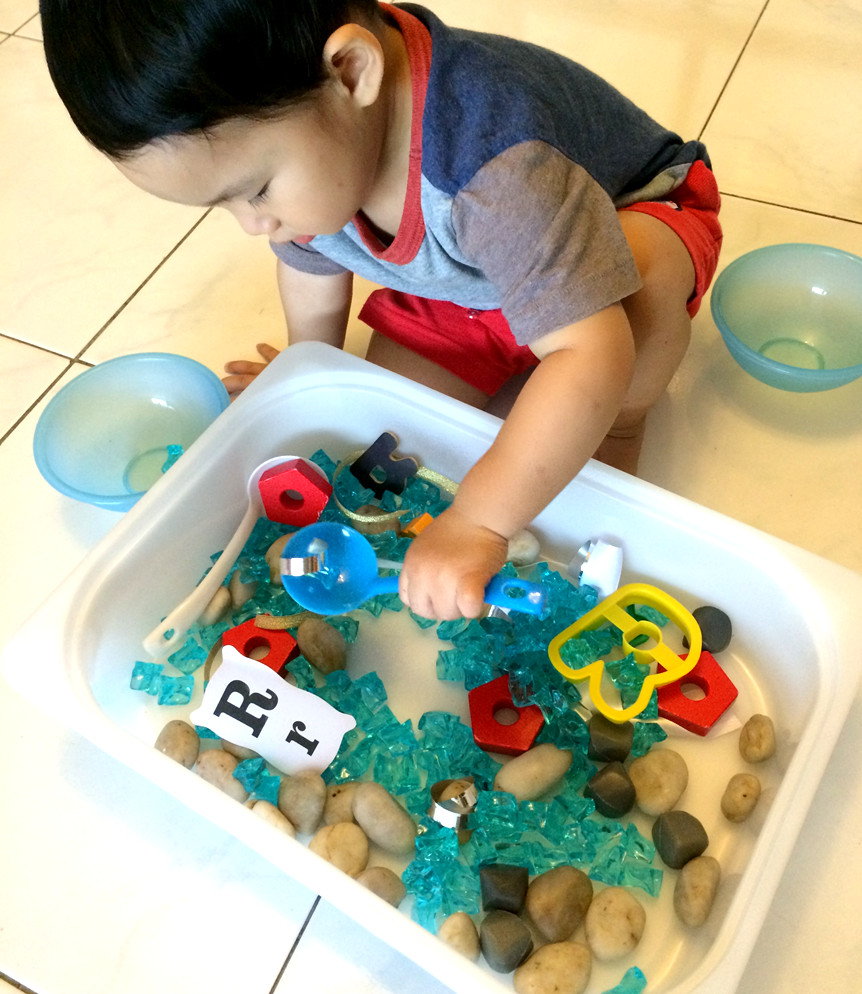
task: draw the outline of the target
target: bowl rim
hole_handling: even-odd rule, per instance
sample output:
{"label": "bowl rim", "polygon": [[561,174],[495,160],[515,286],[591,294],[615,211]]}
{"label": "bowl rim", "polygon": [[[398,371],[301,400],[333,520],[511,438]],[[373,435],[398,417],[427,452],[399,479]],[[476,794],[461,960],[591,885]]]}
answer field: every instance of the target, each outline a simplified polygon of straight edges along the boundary
{"label": "bowl rim", "polygon": [[145,491],[112,495],[82,490],[69,484],[56,474],[50,466],[46,450],[52,419],[63,400],[80,390],[82,382],[108,367],[152,362],[179,365],[198,374],[202,380],[213,388],[213,396],[218,400],[220,407],[216,417],[230,405],[230,398],[219,376],[200,361],[184,355],[160,351],[153,351],[116,356],[91,365],[61,387],[44,408],[38,419],[34,432],[32,446],[34,460],[41,475],[59,493],[85,503],[112,510],[127,511],[144,495]]}
{"label": "bowl rim", "polygon": [[[840,257],[848,260],[862,269],[862,257],[846,250],[823,244],[810,242],[784,242],[759,247],[742,254],[728,263],[716,277],[710,296],[710,308],[713,320],[732,357],[740,364],[736,352],[740,352],[744,358],[760,369],[788,382],[792,380],[839,386],[848,383],[862,375],[862,362],[822,369],[807,369],[764,356],[741,339],[732,329],[727,321],[722,306],[722,291],[729,274],[748,263],[756,256],[801,254],[810,252],[819,257]],[[761,380],[756,373],[746,369],[752,375]]]}

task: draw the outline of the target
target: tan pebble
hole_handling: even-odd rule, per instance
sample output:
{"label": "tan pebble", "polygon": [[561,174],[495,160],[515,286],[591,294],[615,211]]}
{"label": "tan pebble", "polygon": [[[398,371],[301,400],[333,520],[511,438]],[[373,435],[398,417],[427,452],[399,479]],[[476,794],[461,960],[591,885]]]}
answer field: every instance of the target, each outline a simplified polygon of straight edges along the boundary
{"label": "tan pebble", "polygon": [[235,569],[228,582],[228,588],[232,605],[235,610],[243,607],[250,599],[256,591],[258,583],[256,580],[244,582],[241,577],[241,569]]}
{"label": "tan pebble", "polygon": [[513,794],[519,802],[534,800],[546,793],[564,774],[572,763],[572,751],[563,750],[550,743],[543,743],[530,749],[507,762],[497,774],[494,783],[494,789]]}
{"label": "tan pebble", "polygon": [[684,865],[680,871],[675,885],[673,897],[674,910],[680,920],[685,924],[692,927],[699,927],[706,921],[712,908],[720,881],[721,873],[720,866],[717,860],[708,856],[700,856],[694,858]]}
{"label": "tan pebble", "polygon": [[757,777],[749,773],[740,773],[731,777],[726,788],[721,800],[721,809],[724,816],[729,822],[740,823],[744,821],[750,816],[756,805],[761,793],[761,784]]}
{"label": "tan pebble", "polygon": [[391,513],[371,504],[365,504],[356,509],[356,514],[371,518],[380,519],[364,521],[355,520],[351,523],[356,530],[365,535],[377,535],[389,530],[397,530],[399,522]]}
{"label": "tan pebble", "polygon": [[205,627],[212,625],[218,622],[231,609],[231,596],[229,591],[225,586],[220,586],[215,593],[197,620],[198,625]]}
{"label": "tan pebble", "polygon": [[445,919],[438,929],[437,936],[452,949],[474,962],[478,960],[480,952],[479,935],[475,923],[465,912],[456,912]]}
{"label": "tan pebble", "polygon": [[526,962],[516,969],[513,976],[513,986],[517,994],[583,994],[590,980],[592,965],[592,957],[589,947],[580,942],[567,941],[548,944],[535,951]]}
{"label": "tan pebble", "polygon": [[263,799],[259,799],[253,803],[252,808],[253,813],[283,833],[293,838],[296,838],[296,830],[292,824],[279,810],[275,805]]}
{"label": "tan pebble", "polygon": [[292,776],[286,776],[282,778],[279,788],[277,805],[279,809],[295,827],[300,835],[309,835],[317,829],[321,822],[326,799],[326,785],[321,776],[311,771],[305,771]]}
{"label": "tan pebble", "polygon": [[296,630],[296,640],[300,653],[323,674],[327,675],[337,670],[345,670],[347,663],[347,644],[342,634],[322,618],[310,617],[302,622]]}
{"label": "tan pebble", "polygon": [[270,582],[272,586],[282,587],[281,574],[280,559],[291,533],[289,533],[273,541],[265,554],[265,560],[269,567],[270,571]]}
{"label": "tan pebble", "polygon": [[174,719],[164,726],[156,739],[155,748],[176,761],[186,768],[191,769],[197,760],[200,749],[200,739],[197,732],[193,726],[187,722],[180,719]]}
{"label": "tan pebble", "polygon": [[633,760],[629,767],[629,775],[635,788],[637,805],[646,815],[657,816],[671,810],[678,802],[688,785],[689,773],[686,762],[680,754],[670,749],[653,748],[646,754]]}
{"label": "tan pebble", "polygon": [[222,658],[223,641],[220,635],[210,649],[202,668],[204,683],[208,682],[213,676],[221,664]]}
{"label": "tan pebble", "polygon": [[364,869],[356,878],[359,883],[396,908],[406,895],[406,889],[400,877],[389,868],[381,866],[375,866]]}
{"label": "tan pebble", "polygon": [[309,843],[309,849],[351,877],[356,877],[366,868],[369,856],[369,842],[365,834],[358,825],[351,823],[339,823],[334,825],[324,826],[313,836]]}
{"label": "tan pebble", "polygon": [[201,778],[224,792],[236,800],[244,803],[248,797],[248,793],[239,781],[233,776],[233,772],[238,764],[237,758],[218,748],[207,750],[201,753],[196,764],[196,771]]}
{"label": "tan pebble", "polygon": [[352,808],[355,792],[359,784],[355,781],[336,784],[331,784],[327,789],[323,818],[323,824],[335,824],[341,822],[350,822],[355,821]]}
{"label": "tan pebble", "polygon": [[592,882],[584,872],[572,866],[559,866],[537,876],[530,882],[527,892],[525,906],[528,914],[545,939],[551,942],[559,942],[570,937],[583,921],[593,895]]}
{"label": "tan pebble", "polygon": [[540,551],[540,544],[538,538],[531,532],[527,530],[521,530],[513,535],[508,541],[507,560],[516,565],[525,565],[534,563],[539,559]]}
{"label": "tan pebble", "polygon": [[587,942],[594,956],[601,961],[615,960],[633,951],[641,941],[646,921],[645,909],[631,893],[621,887],[608,887],[594,896],[586,915],[585,924]]}
{"label": "tan pebble", "polygon": [[745,761],[752,763],[757,763],[765,761],[774,755],[776,747],[775,729],[772,720],[767,715],[755,714],[748,720],[740,731],[739,744],[740,754]]}
{"label": "tan pebble", "polygon": [[388,852],[396,854],[406,854],[412,852],[416,835],[416,826],[409,814],[383,786],[374,782],[369,781],[359,783],[353,797],[352,812],[356,822],[373,842]]}
{"label": "tan pebble", "polygon": [[258,753],[247,747],[237,744],[229,742],[228,740],[222,739],[221,746],[224,750],[234,756],[241,761],[258,757]]}

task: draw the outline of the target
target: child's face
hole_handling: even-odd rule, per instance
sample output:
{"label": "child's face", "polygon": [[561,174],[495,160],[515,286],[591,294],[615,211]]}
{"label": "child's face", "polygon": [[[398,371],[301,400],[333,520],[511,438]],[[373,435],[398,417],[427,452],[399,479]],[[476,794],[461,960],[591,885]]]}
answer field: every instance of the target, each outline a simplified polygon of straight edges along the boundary
{"label": "child's face", "polygon": [[325,86],[309,101],[286,111],[281,117],[266,121],[231,119],[204,135],[185,136],[152,143],[134,155],[115,164],[135,185],[163,199],[195,206],[223,206],[232,213],[248,234],[264,234],[277,243],[339,231],[361,210],[373,189],[376,167],[380,152],[380,134],[372,118],[335,87]]}

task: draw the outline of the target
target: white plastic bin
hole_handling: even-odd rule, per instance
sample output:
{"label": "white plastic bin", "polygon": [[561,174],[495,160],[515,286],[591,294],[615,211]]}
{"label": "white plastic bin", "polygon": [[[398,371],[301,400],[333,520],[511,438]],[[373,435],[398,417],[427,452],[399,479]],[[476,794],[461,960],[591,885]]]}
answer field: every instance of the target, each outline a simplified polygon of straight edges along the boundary
{"label": "white plastic bin", "polygon": [[[346,456],[390,429],[399,436],[401,451],[458,480],[492,441],[499,421],[323,345],[292,347],[194,444],[175,467],[112,530],[8,645],[2,660],[7,677],[22,693],[131,767],[229,831],[462,994],[511,990],[511,981],[461,958],[399,911],[391,907],[151,747],[159,727],[176,713],[127,688],[133,661],[142,658],[141,639],[198,581],[212,553],[222,549],[246,507],[246,477],[264,458],[283,453],[307,455],[322,447],[335,457]],[[733,711],[742,721],[758,710],[772,715],[779,732],[779,753],[763,769],[765,792],[755,818],[741,826],[729,826],[717,810],[728,777],[741,768],[734,735],[673,737],[668,744],[686,754],[692,775],[684,806],[703,820],[724,873],[719,900],[709,923],[696,933],[678,925],[671,910],[673,871],[657,900],[637,892],[649,912],[645,937],[633,958],[606,967],[596,964],[589,990],[602,991],[619,981],[627,965],[641,966],[655,994],[730,994],[739,979],[855,692],[859,667],[856,615],[862,596],[861,576],[645,483],[592,462],[535,522],[545,557],[567,563],[585,541],[598,537],[618,542],[625,550],[624,580],[650,581],[691,607],[714,603],[732,615],[735,637],[720,661],[741,691]],[[400,614],[363,622],[350,664],[353,676],[374,667],[386,682],[392,708],[403,721],[435,708],[468,715],[464,687],[437,682],[434,663],[440,644],[433,631],[421,631]],[[648,820],[638,825],[649,836]]]}

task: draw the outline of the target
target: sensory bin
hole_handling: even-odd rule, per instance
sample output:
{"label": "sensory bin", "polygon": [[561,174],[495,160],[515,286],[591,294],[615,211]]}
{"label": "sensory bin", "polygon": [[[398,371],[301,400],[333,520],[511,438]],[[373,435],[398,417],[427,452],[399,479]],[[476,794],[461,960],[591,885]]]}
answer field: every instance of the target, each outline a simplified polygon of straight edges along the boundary
{"label": "sensory bin", "polygon": [[[152,747],[168,715],[180,717],[191,705],[159,706],[154,697],[128,690],[132,661],[141,659],[141,640],[196,583],[212,554],[224,546],[246,506],[245,481],[255,465],[280,452],[309,457],[320,449],[342,459],[390,428],[399,432],[401,449],[457,481],[491,441],[498,421],[321,345],[289,348],[116,527],[8,646],[2,663],[12,682],[53,714],[211,820],[228,830],[459,992],[511,990],[511,981],[450,951],[413,918],[410,901],[394,910],[336,870]],[[633,958],[595,967],[589,991],[611,991],[631,965],[641,968],[655,992],[728,994],[739,978],[853,696],[858,677],[855,619],[862,579],[844,569],[629,477],[591,463],[534,524],[545,560],[567,564],[586,541],[602,536],[625,548],[625,580],[653,583],[690,608],[719,604],[733,618],[734,640],[719,660],[740,692],[727,717],[705,739],[669,727],[666,745],[682,753],[692,773],[683,806],[702,821],[724,873],[717,903],[707,923],[695,931],[676,922],[667,883],[657,897],[635,889],[648,914],[645,935]],[[354,687],[376,688],[375,671],[385,687],[386,701],[373,694],[363,702],[392,734],[389,753],[412,749],[404,724],[415,738],[445,738],[447,747],[473,752],[467,729],[467,696],[463,680],[438,680],[437,660],[472,634],[421,627],[403,611],[384,610],[377,619],[360,609],[358,635],[349,648],[349,685],[339,676],[325,692],[357,703]],[[755,812],[742,826],[726,823],[719,806],[726,780],[741,769],[734,722],[759,712],[776,717],[779,751],[759,771],[765,789]],[[636,813],[600,840],[589,863],[626,864],[649,881],[662,864],[641,859],[652,820]],[[367,769],[384,779],[398,775],[402,765],[374,754]],[[361,741],[352,741],[344,761],[359,761]],[[454,718],[420,721],[427,712],[445,712]],[[538,808],[529,811],[537,826],[546,813]],[[565,787],[573,803],[581,788]]]}
{"label": "sensory bin", "polygon": [[[484,915],[479,868],[497,864],[524,867],[532,878],[558,866],[574,866],[588,874],[597,890],[603,885],[628,888],[647,909],[647,937],[630,956],[604,964],[594,958],[588,991],[638,994],[650,980],[638,963],[656,959],[648,941],[697,943],[697,931],[683,928],[668,908],[677,875],[658,858],[649,832],[654,819],[628,811],[618,819],[599,814],[587,784],[606,763],[588,756],[590,711],[576,685],[562,678],[548,659],[548,644],[601,600],[593,586],[574,583],[565,564],[539,560],[518,569],[510,561],[503,572],[541,585],[549,599],[543,615],[521,613],[439,622],[408,612],[394,592],[370,597],[361,607],[327,619],[351,647],[346,668],[324,675],[300,654],[277,671],[301,689],[311,692],[357,720],[322,776],[329,786],[370,779],[386,788],[410,814],[418,828],[414,854],[400,861],[376,847],[369,865],[385,865],[399,873],[408,893],[400,908],[433,934],[453,912],[467,912],[479,925]],[[420,701],[411,701],[409,717],[393,710],[378,669],[357,673],[354,650],[375,636],[375,625],[390,628],[388,656],[411,641],[411,629],[437,634],[436,677],[465,694],[504,678],[517,706],[538,708],[544,721],[534,744],[551,743],[574,754],[564,778],[535,799],[521,801],[493,784],[507,756],[478,746],[463,708],[419,712]],[[167,722],[183,714],[200,698],[222,638],[239,630],[245,639],[251,620],[264,615],[294,619],[288,629],[295,634],[304,610],[279,583],[273,584],[267,554],[274,542],[297,529],[261,516],[227,577],[254,591],[248,601],[212,623],[193,626],[182,645],[163,662],[136,661],[129,687],[156,699]],[[720,749],[725,762],[743,770],[752,768],[733,755],[741,723],[738,708],[720,719],[708,742],[660,718],[655,690],[646,709],[634,720],[630,759],[641,757],[670,736],[674,751],[688,754],[692,781],[702,777],[714,795],[696,814],[711,827],[710,855],[726,846],[744,850],[750,830],[715,817],[723,786],[708,774]],[[375,495],[350,473],[350,459],[339,462],[320,449],[309,458],[335,486],[326,508],[309,512],[315,521],[362,527],[371,507],[389,515],[399,509],[403,524],[443,512],[452,495],[427,479],[411,476],[399,497],[379,487]],[[620,649],[620,630],[607,625],[562,643],[561,658],[578,666],[603,658],[620,707],[631,706],[651,669]],[[473,777],[479,796],[466,842],[428,815],[433,783],[465,776]],[[256,756],[241,761],[233,774],[254,801],[278,802],[280,771]],[[366,536],[379,560],[401,562],[412,539],[392,520],[391,527]],[[632,604],[627,613],[665,628],[669,619],[650,606]],[[756,772],[768,798],[775,790],[775,764],[758,764]],[[198,725],[202,750],[219,746],[219,735]],[[248,645],[267,639],[267,630],[258,629]],[[678,807],[691,811],[688,789]],[[405,615],[386,626],[383,615]],[[407,663],[411,675],[422,662]]]}

